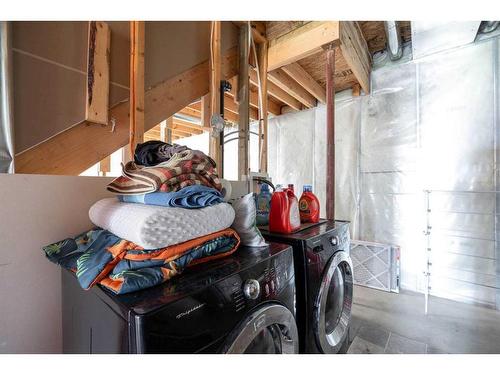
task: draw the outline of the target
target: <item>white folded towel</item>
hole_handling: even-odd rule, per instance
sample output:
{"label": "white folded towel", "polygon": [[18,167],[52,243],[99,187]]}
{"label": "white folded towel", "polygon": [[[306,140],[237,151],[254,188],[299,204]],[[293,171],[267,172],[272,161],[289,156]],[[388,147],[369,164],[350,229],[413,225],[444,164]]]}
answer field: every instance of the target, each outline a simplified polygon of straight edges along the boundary
{"label": "white folded towel", "polygon": [[172,207],[165,207],[131,203],[123,203],[114,198],[106,198],[95,203],[89,210],[89,217],[93,224],[107,230],[120,237],[136,244],[146,249],[155,249],[173,245],[219,231],[230,227],[234,220],[235,213],[230,204],[222,203],[199,209],[188,209]]}

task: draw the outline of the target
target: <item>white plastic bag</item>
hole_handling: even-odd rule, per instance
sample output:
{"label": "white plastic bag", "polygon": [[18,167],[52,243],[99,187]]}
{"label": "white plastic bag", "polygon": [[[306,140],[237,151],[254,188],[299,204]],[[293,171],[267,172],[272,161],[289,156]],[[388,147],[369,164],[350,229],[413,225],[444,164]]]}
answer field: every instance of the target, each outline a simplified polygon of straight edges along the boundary
{"label": "white plastic bag", "polygon": [[267,245],[264,239],[256,225],[256,208],[253,193],[250,193],[231,202],[232,205],[235,212],[235,218],[232,227],[239,234],[242,245],[252,247],[262,247]]}

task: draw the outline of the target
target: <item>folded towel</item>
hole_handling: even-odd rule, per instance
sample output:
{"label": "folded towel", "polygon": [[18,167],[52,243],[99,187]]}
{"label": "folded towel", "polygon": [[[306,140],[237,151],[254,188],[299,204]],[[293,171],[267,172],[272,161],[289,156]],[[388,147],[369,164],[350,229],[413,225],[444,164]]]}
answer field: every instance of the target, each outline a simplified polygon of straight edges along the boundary
{"label": "folded towel", "polygon": [[152,140],[137,145],[135,151],[134,155],[134,159],[135,163],[146,166],[153,166],[159,163],[167,161],[176,153],[184,151],[190,149],[186,146],[184,146],[175,144],[171,145],[167,143],[160,141],[156,140]]}
{"label": "folded towel", "polygon": [[97,202],[90,208],[89,213],[90,220],[97,226],[107,230],[120,237],[133,242],[144,248],[160,248],[180,243],[202,236],[225,229],[230,227],[233,222],[235,215],[233,208],[227,202],[195,210],[175,207],[166,207],[128,203],[123,203],[114,198],[107,198]]}
{"label": "folded towel", "polygon": [[156,192],[138,195],[118,195],[119,201],[127,203],[138,203],[169,207],[177,207],[193,209],[206,207],[223,202],[223,198],[220,192],[215,189],[201,185],[193,185],[184,188],[176,192]]}
{"label": "folded towel", "polygon": [[131,161],[122,167],[122,176],[115,179],[107,186],[107,189],[112,192],[124,195],[130,195],[154,192],[159,190],[168,192],[177,191],[187,186],[194,185],[203,185],[214,188],[220,191],[222,187],[215,168],[215,162],[201,151],[186,150],[175,154],[167,161],[159,164],[153,167],[146,167],[138,165]]}
{"label": "folded towel", "polygon": [[221,231],[176,245],[160,249],[146,250],[134,243],[120,238],[105,230],[97,229],[82,234],[73,239],[68,239],[43,247],[46,257],[51,261],[75,272],[81,287],[87,289],[98,283],[118,294],[123,294],[140,290],[160,284],[181,272],[187,267],[229,255],[239,247],[239,238],[236,232],[231,229]]}

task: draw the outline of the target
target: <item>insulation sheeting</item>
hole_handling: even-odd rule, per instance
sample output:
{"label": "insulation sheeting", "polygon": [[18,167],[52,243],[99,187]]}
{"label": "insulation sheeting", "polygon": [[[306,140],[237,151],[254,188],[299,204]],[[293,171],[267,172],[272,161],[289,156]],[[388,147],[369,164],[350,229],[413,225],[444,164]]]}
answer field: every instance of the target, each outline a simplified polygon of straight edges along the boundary
{"label": "insulation sheeting", "polygon": [[[389,64],[372,71],[372,91],[369,96],[353,97],[342,92],[336,99],[336,218],[350,220],[352,239],[398,245],[401,249],[401,286],[406,289],[424,291],[427,256],[424,235],[426,216],[424,190],[431,190],[430,200],[431,242],[430,293],[461,301],[482,303],[494,307],[500,306],[499,223],[498,209],[500,204],[498,173],[496,166],[499,154],[498,140],[500,132],[499,113],[500,38],[496,37],[480,42],[396,64]],[[326,185],[324,170],[326,117],[324,106],[319,106],[306,114],[290,114],[270,120],[269,144],[273,146],[274,153],[270,155],[270,173],[276,182],[309,183],[312,171],[315,192],[322,201],[323,214]],[[314,131],[303,126],[314,118]],[[283,128],[292,129],[298,133],[283,132]],[[308,152],[312,157],[301,157]]]}

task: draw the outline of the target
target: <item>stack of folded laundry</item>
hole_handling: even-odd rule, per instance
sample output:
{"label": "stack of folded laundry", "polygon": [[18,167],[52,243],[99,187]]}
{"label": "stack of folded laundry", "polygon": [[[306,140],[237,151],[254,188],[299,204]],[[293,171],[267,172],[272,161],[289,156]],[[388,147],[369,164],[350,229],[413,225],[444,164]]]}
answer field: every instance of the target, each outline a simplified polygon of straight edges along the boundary
{"label": "stack of folded laundry", "polygon": [[235,219],[235,212],[231,205],[224,202],[224,190],[217,174],[215,162],[201,151],[192,150],[184,146],[174,145],[158,141],[151,141],[138,145],[135,151],[134,160],[124,165],[122,175],[111,182],[106,189],[117,194],[117,197],[100,200],[90,207],[89,218],[98,228],[82,234],[73,239],[67,239],[43,248],[49,260],[75,272],[81,286],[87,289],[98,283],[117,294],[128,293],[157,285],[173,277],[187,267],[231,254],[238,248],[240,241],[238,234],[230,227]]}

